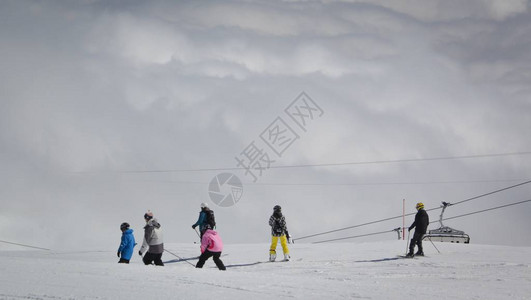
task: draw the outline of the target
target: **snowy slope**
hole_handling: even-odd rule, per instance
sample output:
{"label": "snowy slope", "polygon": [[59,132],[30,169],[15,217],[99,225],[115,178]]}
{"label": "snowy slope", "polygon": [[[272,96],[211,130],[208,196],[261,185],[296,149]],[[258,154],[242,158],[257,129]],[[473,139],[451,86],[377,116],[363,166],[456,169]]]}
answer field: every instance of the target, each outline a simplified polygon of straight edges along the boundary
{"label": "snowy slope", "polygon": [[[115,251],[48,252],[44,251],[0,251],[0,299],[250,299],[281,299],[286,298],[309,299],[525,299],[531,299],[531,248],[435,243],[442,253],[438,253],[430,243],[425,243],[426,258],[402,259],[395,256],[405,252],[405,240],[374,243],[306,244],[291,244],[292,262],[267,262],[268,244],[226,245],[222,259],[228,268],[226,272],[218,271],[212,260],[207,261],[204,269],[198,269],[168,253],[164,254],[165,267],[143,266],[137,254],[130,265],[117,264]],[[198,255],[198,246],[191,244],[167,244],[166,248],[179,256],[188,258]],[[197,260],[189,260],[193,265]]]}

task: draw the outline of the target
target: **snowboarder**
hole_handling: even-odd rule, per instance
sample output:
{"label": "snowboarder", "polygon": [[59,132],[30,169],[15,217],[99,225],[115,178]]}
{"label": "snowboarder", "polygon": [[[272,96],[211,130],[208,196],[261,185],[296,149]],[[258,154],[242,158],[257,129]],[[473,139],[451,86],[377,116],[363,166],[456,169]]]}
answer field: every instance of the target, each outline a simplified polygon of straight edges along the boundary
{"label": "snowboarder", "polygon": [[196,264],[196,268],[202,268],[206,261],[212,256],[215,263],[219,270],[227,270],[220,258],[223,248],[223,244],[221,239],[217,232],[211,228],[211,227],[208,223],[205,227],[201,241],[201,247],[200,245],[201,253],[198,263]]}
{"label": "snowboarder", "polygon": [[122,232],[121,243],[117,251],[117,255],[120,259],[118,263],[122,263],[129,264],[131,258],[133,253],[133,250],[136,244],[132,229],[128,228],[131,226],[126,222],[125,222],[120,225],[120,229]]}
{"label": "snowboarder", "polygon": [[[415,216],[415,220],[412,224],[408,229],[409,232],[415,227],[415,231],[413,237],[410,242],[409,249],[409,253],[405,256],[409,257],[413,257],[415,255],[420,256],[424,256],[422,244],[422,239],[424,235],[427,231],[427,229],[429,222],[429,217],[427,213],[424,209],[424,204],[420,202],[416,204],[417,212]],[[414,254],[415,245],[419,246],[418,247],[418,251]]]}
{"label": "snowboarder", "polygon": [[161,259],[164,250],[163,239],[162,231],[160,223],[153,217],[153,213],[149,211],[143,216],[146,222],[146,226],[144,228],[144,237],[142,246],[139,252],[140,257],[145,253],[143,260],[144,264],[149,265],[153,263],[158,266],[164,266],[164,265]]}
{"label": "snowboarder", "polygon": [[284,261],[289,261],[290,259],[289,250],[287,244],[290,238],[287,228],[285,218],[282,213],[280,205],[276,205],[273,210],[274,210],[269,220],[269,224],[271,227],[272,240],[270,248],[270,261],[272,262],[276,260],[276,249],[279,238],[283,250],[284,256]]}
{"label": "snowboarder", "polygon": [[201,203],[201,211],[199,215],[198,219],[196,223],[192,225],[193,230],[194,229],[198,226],[201,234],[200,233],[200,237],[201,239],[203,235],[207,224],[210,225],[210,229],[214,229],[216,224],[215,223],[214,212],[209,208],[207,203]]}

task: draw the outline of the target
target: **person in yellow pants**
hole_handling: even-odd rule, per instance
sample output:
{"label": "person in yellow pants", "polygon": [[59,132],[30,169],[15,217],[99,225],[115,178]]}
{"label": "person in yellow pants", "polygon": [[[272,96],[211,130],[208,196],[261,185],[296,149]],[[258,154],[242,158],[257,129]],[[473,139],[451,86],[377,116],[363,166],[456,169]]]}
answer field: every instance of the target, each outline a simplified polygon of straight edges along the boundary
{"label": "person in yellow pants", "polygon": [[279,238],[283,251],[284,257],[284,261],[289,261],[290,259],[289,250],[287,245],[290,237],[288,232],[286,223],[285,218],[282,214],[280,205],[276,205],[273,210],[273,214],[271,216],[269,220],[269,225],[271,226],[272,242],[270,248],[270,261],[276,261],[276,249]]}

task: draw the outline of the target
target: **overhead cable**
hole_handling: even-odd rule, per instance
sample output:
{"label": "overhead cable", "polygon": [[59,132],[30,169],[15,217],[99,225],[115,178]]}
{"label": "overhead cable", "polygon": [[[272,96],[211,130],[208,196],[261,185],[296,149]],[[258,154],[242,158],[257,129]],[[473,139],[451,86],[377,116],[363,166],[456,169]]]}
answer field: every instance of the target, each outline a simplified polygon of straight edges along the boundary
{"label": "overhead cable", "polygon": [[[328,231],[314,234],[301,237],[294,240],[299,240],[318,236],[332,233],[342,231],[349,229],[365,226],[391,220],[401,218],[404,216],[410,216],[416,213],[408,213],[410,214],[401,215],[378,220],[361,224],[346,227]],[[520,186],[531,183],[531,180],[529,180],[524,182],[497,190],[483,194],[454,203],[451,205],[456,205],[490,195]],[[430,211],[440,209],[440,207],[429,209],[425,211]]]}
{"label": "overhead cable", "polygon": [[[443,219],[443,221],[448,220],[459,218],[476,214],[485,212],[499,209],[507,207],[521,204],[529,202],[531,202],[531,199],[527,200],[526,200],[514,203],[499,206],[482,210],[477,211],[461,215]],[[369,236],[382,234],[387,233],[393,232],[396,230],[388,230],[384,231],[372,233],[360,235],[352,236],[345,237],[332,239],[315,242],[312,243],[314,244],[323,243],[342,240],[350,239]],[[432,221],[434,222],[429,222],[431,223],[429,224],[439,222],[437,221]]]}
{"label": "overhead cable", "polygon": [[[531,154],[531,151],[524,151],[520,152],[502,153],[472,155],[454,156],[423,158],[398,159],[396,160],[380,160],[372,161],[350,162],[329,163],[315,164],[286,165],[276,166],[269,166],[269,169],[301,168],[314,167],[331,167],[340,166],[357,165],[380,164],[399,163],[446,160],[479,158],[496,157],[522,155],[527,155]],[[201,168],[179,169],[140,170],[110,171],[110,173],[168,173],[191,172],[229,171],[244,170],[246,168],[238,167],[229,167],[225,168]],[[99,173],[97,172],[72,172],[75,173]]]}
{"label": "overhead cable", "polygon": [[[408,182],[405,181],[401,182],[372,182],[362,183],[364,182],[356,183],[333,183],[329,182],[317,183],[290,183],[286,182],[282,183],[253,182],[247,182],[243,183],[246,187],[253,186],[335,186],[369,186],[392,185],[418,185],[441,184],[477,183],[507,182],[513,182],[517,181],[530,180],[529,179],[518,179],[507,179],[475,180],[464,180],[442,181],[430,181]],[[206,181],[184,181],[162,180],[134,180],[131,182],[152,183],[158,183],[179,184],[188,185],[195,184],[199,185],[210,184]]]}
{"label": "overhead cable", "polygon": [[346,237],[333,239],[321,241],[315,242],[312,243],[314,244],[325,243],[327,242],[343,240],[348,239],[363,237],[369,236],[382,234],[386,233],[393,232],[393,230],[388,230],[380,232],[366,234],[353,236]]}
{"label": "overhead cable", "polygon": [[[456,216],[443,219],[443,221],[459,218],[476,214],[485,212],[499,209],[524,203],[531,202],[531,199],[527,200],[526,200],[514,203],[503,205],[495,207],[477,211],[469,213]],[[433,221],[435,222],[429,222],[431,223],[435,223],[439,221]]]}
{"label": "overhead cable", "polygon": [[510,189],[527,184],[531,183],[531,180],[530,180],[514,185],[504,188],[491,192],[487,193],[474,197],[463,200],[458,202],[452,203],[453,206],[466,202],[477,199],[483,197],[493,194]]}
{"label": "overhead cable", "polygon": [[50,251],[50,249],[39,247],[28,245],[17,243],[11,242],[0,240],[1,243],[3,243],[15,245],[24,247],[37,249],[42,250]]}

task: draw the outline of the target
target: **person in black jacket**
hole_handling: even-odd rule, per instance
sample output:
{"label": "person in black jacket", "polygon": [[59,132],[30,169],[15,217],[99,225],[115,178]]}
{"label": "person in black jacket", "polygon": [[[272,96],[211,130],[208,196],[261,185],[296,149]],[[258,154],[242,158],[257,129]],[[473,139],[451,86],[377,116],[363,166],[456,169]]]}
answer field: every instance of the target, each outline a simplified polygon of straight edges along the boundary
{"label": "person in black jacket", "polygon": [[[417,213],[415,217],[415,221],[412,224],[408,229],[409,232],[415,227],[415,231],[413,237],[410,242],[409,249],[409,253],[405,256],[409,257],[413,257],[415,255],[424,256],[422,244],[422,239],[424,235],[427,231],[427,229],[429,222],[429,217],[427,213],[424,209],[424,204],[420,202],[416,204]],[[414,250],[415,244],[418,246],[418,250],[416,254],[414,254]]]}
{"label": "person in black jacket", "polygon": [[285,218],[281,211],[281,207],[277,204],[274,208],[274,211],[269,220],[269,225],[271,226],[272,242],[270,248],[270,260],[271,262],[275,261],[276,257],[276,248],[279,240],[280,240],[284,255],[284,261],[290,261],[289,249],[287,245],[289,241],[290,237],[287,227]]}

